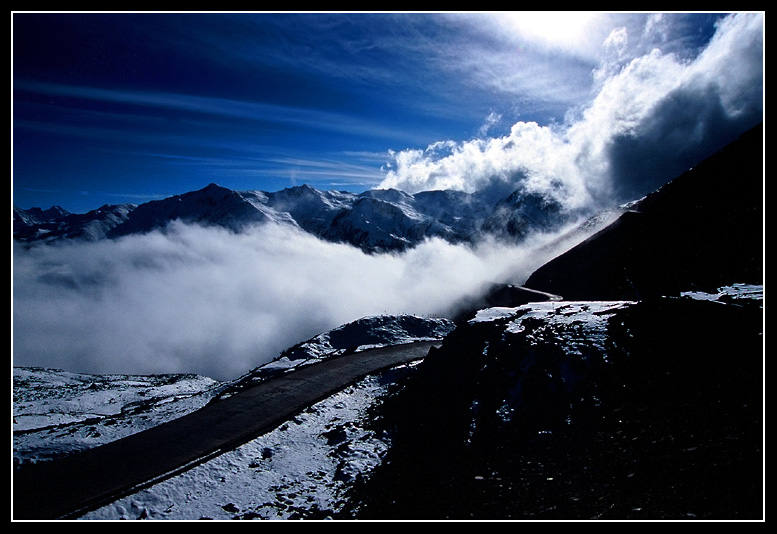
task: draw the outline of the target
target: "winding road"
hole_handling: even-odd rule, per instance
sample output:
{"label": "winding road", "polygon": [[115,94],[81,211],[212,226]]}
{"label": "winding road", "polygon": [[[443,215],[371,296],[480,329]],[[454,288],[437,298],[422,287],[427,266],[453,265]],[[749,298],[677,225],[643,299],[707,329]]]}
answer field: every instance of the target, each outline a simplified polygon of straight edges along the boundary
{"label": "winding road", "polygon": [[71,519],[174,475],[245,443],[273,429],[303,409],[369,374],[400,364],[424,358],[432,346],[439,346],[440,342],[426,341],[370,350],[345,356],[340,356],[284,374],[222,400],[212,403],[193,413],[110,443],[65,457],[60,460],[29,465],[15,471],[13,478],[13,520]]}

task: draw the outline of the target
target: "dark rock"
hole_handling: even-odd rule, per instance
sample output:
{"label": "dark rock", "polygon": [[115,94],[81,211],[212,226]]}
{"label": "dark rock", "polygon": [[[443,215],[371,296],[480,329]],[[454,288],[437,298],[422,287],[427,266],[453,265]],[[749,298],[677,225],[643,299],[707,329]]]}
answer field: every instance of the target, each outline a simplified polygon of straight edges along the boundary
{"label": "dark rock", "polygon": [[606,340],[586,339],[584,326],[538,320],[523,320],[521,332],[505,329],[510,320],[463,324],[447,338],[440,350],[431,352],[399,394],[385,403],[380,424],[390,429],[395,441],[384,463],[358,492],[359,517],[374,519],[756,519],[761,517],[763,472],[762,429],[761,307],[669,298],[635,303],[619,308],[607,319]]}

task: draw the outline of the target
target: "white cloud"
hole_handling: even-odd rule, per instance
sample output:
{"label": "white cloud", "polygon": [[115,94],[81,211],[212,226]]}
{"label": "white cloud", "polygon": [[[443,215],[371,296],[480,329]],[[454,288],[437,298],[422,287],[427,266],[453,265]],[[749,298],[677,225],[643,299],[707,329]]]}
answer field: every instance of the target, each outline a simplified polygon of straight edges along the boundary
{"label": "white cloud", "polygon": [[623,55],[628,44],[628,33],[625,27],[613,29],[605,40],[603,46],[606,51],[614,51],[617,55],[619,57]]}
{"label": "white cloud", "polygon": [[321,332],[368,315],[388,313],[443,314],[464,297],[476,293],[484,282],[524,279],[541,260],[518,247],[506,248],[487,242],[474,249],[433,239],[403,254],[367,255],[353,247],[325,242],[286,227],[266,225],[244,234],[175,224],[166,235],[158,232],[115,240],[14,250],[13,288],[13,365],[34,365],[97,373],[148,373],[195,372],[218,379],[232,379],[277,356],[284,349]]}
{"label": "white cloud", "polygon": [[491,128],[492,128],[501,121],[502,115],[498,113],[492,111],[487,115],[478,131],[478,135],[485,136]]}
{"label": "white cloud", "polygon": [[[612,71],[612,63],[603,64],[598,72],[599,92],[571,124],[542,126],[532,122],[517,122],[506,136],[448,144],[449,152],[443,156],[432,150],[409,150],[395,153],[393,165],[380,186],[415,191],[449,188],[474,191],[496,179],[549,192],[576,207],[629,199],[646,193],[711,153],[760,120],[763,110],[763,16],[756,13],[730,16],[723,20],[708,47],[693,60],[684,60],[656,48]],[[619,31],[608,38],[608,45],[618,45],[617,52],[625,51],[626,33]]]}

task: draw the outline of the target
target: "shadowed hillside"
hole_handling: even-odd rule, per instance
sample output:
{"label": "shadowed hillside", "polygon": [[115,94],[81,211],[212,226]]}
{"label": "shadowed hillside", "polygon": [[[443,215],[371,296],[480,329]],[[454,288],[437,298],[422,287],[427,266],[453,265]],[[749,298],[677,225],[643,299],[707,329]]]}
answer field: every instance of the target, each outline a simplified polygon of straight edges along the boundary
{"label": "shadowed hillside", "polygon": [[[559,295],[564,299],[479,310],[446,337],[441,348],[432,351],[395,395],[375,411],[375,428],[393,439],[388,456],[372,477],[353,492],[352,515],[367,519],[522,519],[751,520],[764,518],[763,407],[762,130],[759,126],[726,149],[637,203],[633,213],[537,271],[526,284],[531,288]],[[744,291],[755,298],[740,299]]]}
{"label": "shadowed hillside", "polygon": [[725,148],[638,202],[615,223],[534,272],[525,283],[526,287],[559,295],[569,300],[584,299],[639,299],[659,295],[673,295],[695,289],[713,290],[730,282],[763,283],[763,126],[759,125]]}

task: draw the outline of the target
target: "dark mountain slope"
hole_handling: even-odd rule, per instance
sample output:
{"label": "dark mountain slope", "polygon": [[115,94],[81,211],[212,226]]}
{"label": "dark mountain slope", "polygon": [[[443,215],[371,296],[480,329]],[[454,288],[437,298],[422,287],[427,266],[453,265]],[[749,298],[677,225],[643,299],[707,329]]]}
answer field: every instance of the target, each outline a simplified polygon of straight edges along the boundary
{"label": "dark mountain slope", "polygon": [[[371,477],[354,489],[349,514],[362,519],[547,520],[758,520],[764,518],[764,349],[762,188],[763,142],[760,126],[730,146],[642,200],[613,225],[538,270],[525,285],[532,289],[560,295],[564,298],[480,311],[460,323],[374,414],[374,430],[391,437],[393,447]],[[720,286],[757,295],[754,299],[723,299]],[[696,289],[711,292],[705,295],[684,292]]]}
{"label": "dark mountain slope", "polygon": [[95,210],[82,214],[72,214],[61,208],[55,206],[47,210],[36,208],[25,210],[13,207],[13,238],[20,242],[31,243],[38,241],[46,242],[64,239],[79,239],[89,241],[95,241],[106,238],[115,228],[126,221],[132,211],[136,208],[136,204],[121,204],[117,205],[105,205]]}
{"label": "dark mountain slope", "polygon": [[638,202],[612,225],[540,268],[527,279],[526,287],[563,296],[566,300],[589,299],[639,299],[657,295],[668,295],[694,289],[714,290],[718,286],[734,282],[763,283],[763,125],[759,125],[725,148]]}
{"label": "dark mountain slope", "polygon": [[720,520],[751,520],[763,518],[763,431],[761,309],[758,302],[737,305],[678,298],[650,300],[611,308],[602,317],[602,339],[597,341],[568,306],[558,302],[558,316],[573,315],[574,321],[539,320],[522,311],[496,321],[464,323],[445,339],[441,348],[430,353],[398,393],[375,412],[375,430],[392,437],[392,446],[382,465],[353,493],[352,514],[360,519],[476,520],[695,519]]}
{"label": "dark mountain slope", "polygon": [[[206,225],[217,225],[235,231],[239,231],[251,225],[275,221],[295,224],[289,216],[282,217],[263,206],[261,193],[240,193],[211,183],[203,189],[163,199],[142,204],[130,212],[126,221],[109,232],[108,237],[117,237],[148,232],[157,229],[161,229],[171,222],[177,220],[187,223]],[[255,199],[258,194],[260,199]]]}

